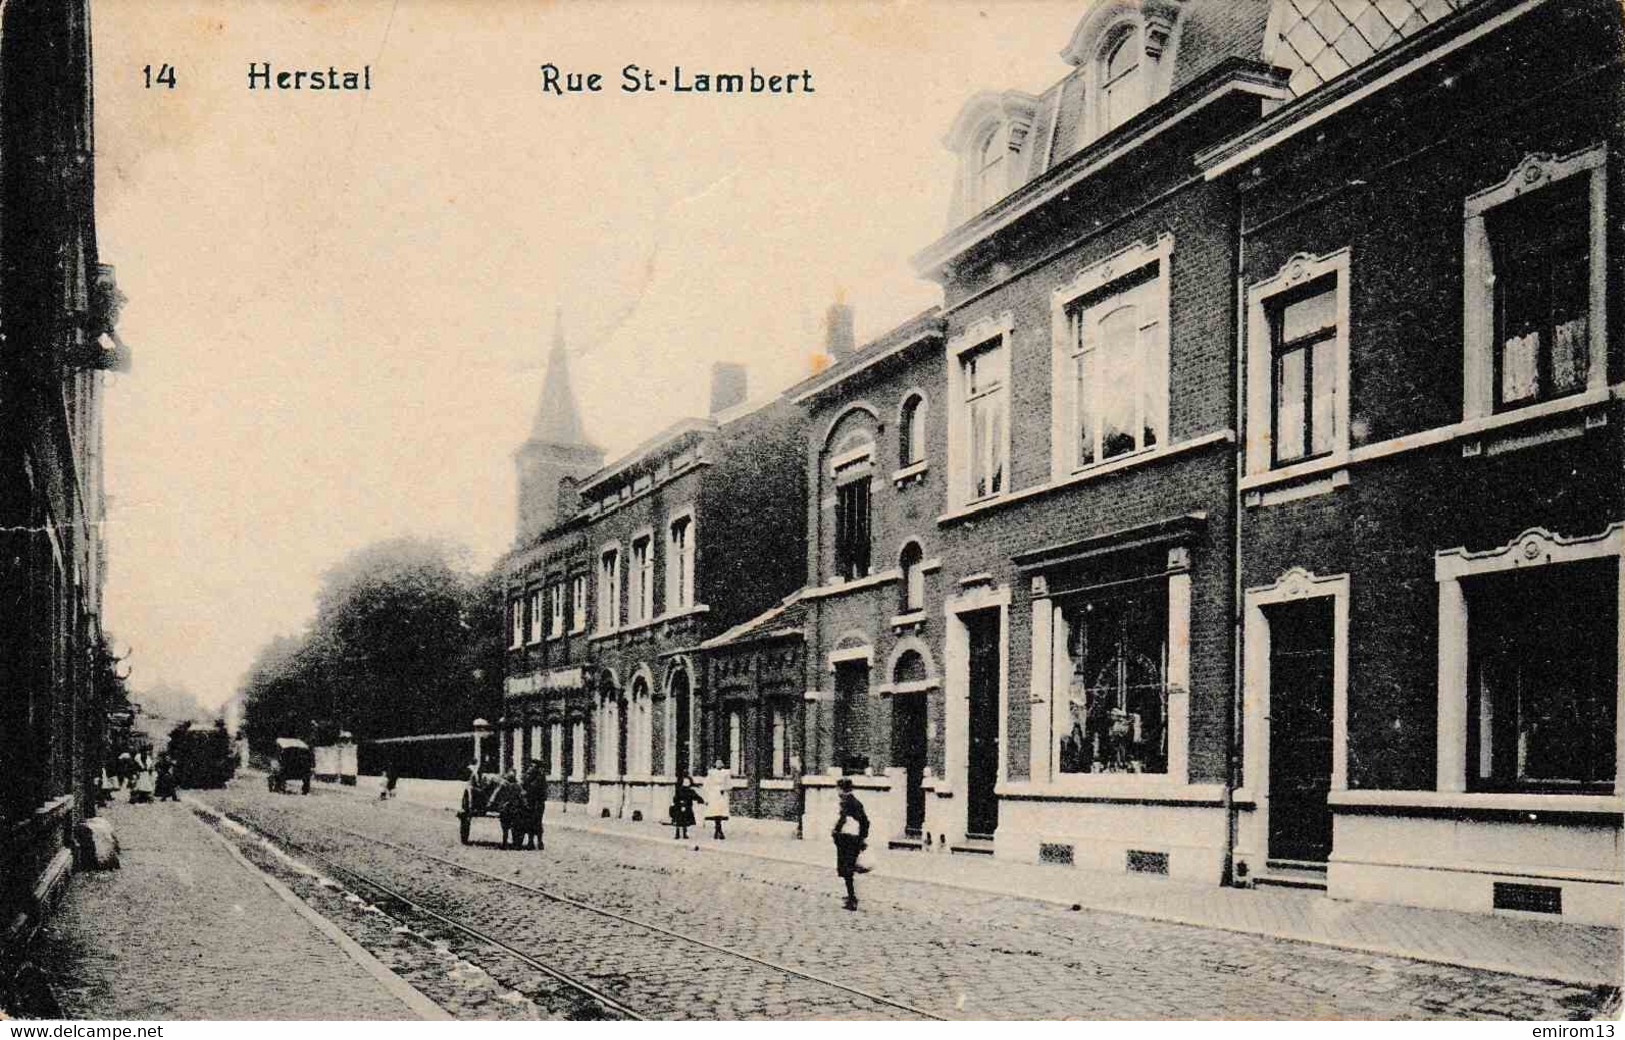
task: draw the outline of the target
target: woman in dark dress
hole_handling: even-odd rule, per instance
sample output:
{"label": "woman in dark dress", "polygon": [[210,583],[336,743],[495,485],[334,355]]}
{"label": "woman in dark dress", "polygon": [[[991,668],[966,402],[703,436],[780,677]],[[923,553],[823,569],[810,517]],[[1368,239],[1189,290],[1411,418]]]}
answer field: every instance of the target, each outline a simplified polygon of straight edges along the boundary
{"label": "woman in dark dress", "polygon": [[706,801],[695,788],[693,778],[687,775],[681,776],[674,790],[671,808],[671,822],[674,828],[674,840],[688,840],[688,829],[696,824],[694,803]]}

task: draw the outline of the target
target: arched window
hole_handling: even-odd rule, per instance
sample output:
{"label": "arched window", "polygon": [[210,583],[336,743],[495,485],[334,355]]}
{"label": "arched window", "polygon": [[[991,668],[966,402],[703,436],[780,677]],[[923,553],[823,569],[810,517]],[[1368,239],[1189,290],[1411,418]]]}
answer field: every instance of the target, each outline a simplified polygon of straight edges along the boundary
{"label": "arched window", "polygon": [[634,775],[648,775],[652,770],[652,735],[650,690],[646,680],[640,675],[633,683],[629,704],[629,718],[627,722],[627,772]]}
{"label": "arched window", "polygon": [[916,542],[911,541],[904,546],[899,559],[899,568],[902,576],[900,609],[902,613],[910,613],[924,609],[924,577],[922,567],[923,554],[920,545]]}
{"label": "arched window", "polygon": [[902,467],[925,461],[925,401],[922,395],[914,392],[906,398],[901,408],[899,420],[899,460]]}
{"label": "arched window", "polygon": [[1104,133],[1122,124],[1143,108],[1144,94],[1140,76],[1142,47],[1140,30],[1130,25],[1109,36],[1101,53],[1097,93],[1100,132]]}
{"label": "arched window", "polygon": [[1008,144],[1006,129],[1002,124],[993,127],[987,133],[975,155],[974,182],[974,193],[978,208],[986,208],[1003,197],[1008,191],[1008,174],[1005,167]]}
{"label": "arched window", "polygon": [[923,659],[919,653],[913,650],[908,650],[899,656],[893,670],[892,683],[897,684],[925,682],[929,676]]}

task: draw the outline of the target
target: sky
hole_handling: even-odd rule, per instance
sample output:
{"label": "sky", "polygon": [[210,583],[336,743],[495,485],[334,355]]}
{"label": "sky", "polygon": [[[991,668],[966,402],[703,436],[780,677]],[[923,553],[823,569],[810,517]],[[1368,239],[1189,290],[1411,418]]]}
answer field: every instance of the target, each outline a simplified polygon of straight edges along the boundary
{"label": "sky", "polygon": [[[322,573],[352,550],[402,534],[446,538],[468,547],[470,567],[487,567],[515,537],[515,451],[535,416],[556,309],[572,352],[571,375],[589,435],[614,458],[676,419],[704,412],[712,361],[746,362],[753,394],[780,390],[810,372],[827,306],[839,293],[854,306],[860,344],[940,299],[907,260],[944,231],[955,162],[941,141],[961,105],[979,89],[1041,90],[1068,71],[1058,54],[1090,2],[605,3],[474,0],[188,3],[171,0],[94,0],[93,13],[99,247],[128,299],[119,323],[134,369],[109,377],[105,408],[109,562],[104,623],[130,661],[134,688],[179,684],[208,706],[230,699],[259,647],[308,624]],[[631,62],[654,70],[812,72],[812,95],[739,97],[620,92],[620,69]],[[249,90],[248,67],[262,61],[278,70],[372,67],[369,93]],[[557,97],[542,91],[542,64],[604,75],[603,93]],[[176,85],[145,83],[169,65]]]}

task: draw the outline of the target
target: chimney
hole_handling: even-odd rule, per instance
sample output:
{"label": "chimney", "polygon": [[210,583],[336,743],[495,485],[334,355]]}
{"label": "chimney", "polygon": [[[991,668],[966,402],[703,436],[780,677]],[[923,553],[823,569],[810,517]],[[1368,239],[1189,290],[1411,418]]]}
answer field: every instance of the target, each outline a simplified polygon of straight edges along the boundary
{"label": "chimney", "polygon": [[851,355],[855,348],[852,307],[844,303],[844,294],[839,296],[826,313],[826,353],[837,362]]}
{"label": "chimney", "polygon": [[709,412],[712,416],[743,403],[747,396],[747,369],[745,365],[734,362],[715,362],[712,367],[710,402]]}
{"label": "chimney", "polygon": [[564,475],[559,480],[557,490],[557,497],[556,518],[561,522],[570,518],[580,511],[582,504],[581,496],[577,488],[580,482],[574,475]]}

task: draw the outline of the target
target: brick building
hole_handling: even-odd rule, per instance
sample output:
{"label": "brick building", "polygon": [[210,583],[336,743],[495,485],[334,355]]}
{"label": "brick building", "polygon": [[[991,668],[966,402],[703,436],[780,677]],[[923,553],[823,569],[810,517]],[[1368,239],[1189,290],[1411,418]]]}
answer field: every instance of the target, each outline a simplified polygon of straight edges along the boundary
{"label": "brick building", "polygon": [[1088,12],[1062,54],[1076,69],[1042,96],[983,93],[967,103],[948,135],[962,167],[950,232],[915,258],[920,270],[945,288],[944,501],[939,518],[946,717],[946,781],[955,798],[945,831],[957,850],[1219,881],[1227,858],[1228,743],[1234,675],[1234,365],[1230,348],[1235,278],[1233,187],[1200,177],[1193,156],[1248,126],[1288,96],[1285,74],[1260,59],[1267,4],[1105,3]]}
{"label": "brick building", "polygon": [[61,890],[73,862],[68,844],[74,822],[94,813],[93,778],[99,774],[105,713],[97,683],[104,567],[101,403],[104,371],[121,363],[122,350],[111,337],[120,299],[109,267],[99,264],[95,220],[88,8],[84,2],[8,4],[0,14],[0,391],[0,676],[0,1000],[8,985],[15,955]]}
{"label": "brick building", "polygon": [[739,720],[708,694],[699,644],[774,604],[799,585],[803,540],[799,412],[781,400],[747,402],[744,369],[734,365],[715,366],[709,417],[679,421],[611,464],[593,466],[567,382],[565,351],[555,344],[536,428],[547,433],[521,449],[520,545],[508,560],[510,651],[506,712],[498,727],[499,764],[505,769],[539,759],[551,777],[554,797],[618,816],[664,819],[676,776],[743,762]]}
{"label": "brick building", "polygon": [[[1283,862],[1338,896],[1474,910],[1523,909],[1618,925],[1621,887],[1620,717],[1625,506],[1619,309],[1621,232],[1611,202],[1619,197],[1621,16],[1617,3],[1477,0],[1324,84],[1300,67],[1301,97],[1201,156],[1206,178],[1238,185],[1244,453],[1241,541],[1245,661],[1242,706],[1247,804],[1238,821],[1237,874]],[[1319,25],[1333,39],[1348,28]]]}

